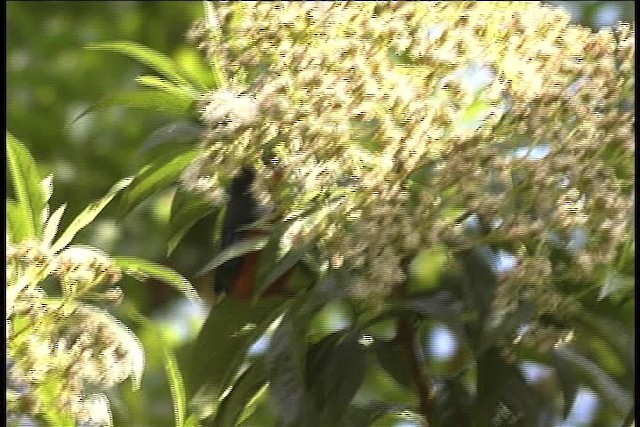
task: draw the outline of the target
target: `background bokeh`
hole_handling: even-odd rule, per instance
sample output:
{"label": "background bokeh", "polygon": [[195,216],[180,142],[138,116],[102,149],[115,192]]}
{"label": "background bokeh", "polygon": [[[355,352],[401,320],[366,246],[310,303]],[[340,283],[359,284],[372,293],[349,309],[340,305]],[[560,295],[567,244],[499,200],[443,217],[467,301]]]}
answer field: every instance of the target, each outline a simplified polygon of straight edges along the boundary
{"label": "background bokeh", "polygon": [[[93,112],[72,124],[73,119],[90,106],[114,93],[134,86],[133,78],[147,72],[140,64],[120,55],[82,49],[89,43],[118,40],[132,40],[175,57],[188,54],[193,47],[186,45],[184,35],[192,22],[202,14],[202,2],[157,1],[77,2],[64,1],[6,2],[7,129],[27,145],[41,168],[41,174],[54,173],[53,207],[68,203],[62,228],[90,202],[102,196],[114,182],[135,172],[140,165],[139,147],[155,129],[167,123],[168,117],[158,113],[114,107]],[[190,233],[172,259],[165,260],[166,237],[163,233],[171,193],[162,193],[138,208],[123,221],[115,216],[114,210],[107,210],[89,227],[78,236],[77,241],[92,245],[114,254],[139,256],[168,264],[189,278],[207,257],[207,238],[198,232]],[[116,425],[172,425],[172,407],[160,357],[150,351],[142,396],[134,396],[128,386],[123,387],[119,396],[111,396]],[[143,312],[162,322],[181,354],[188,350],[180,344],[189,340],[204,310],[198,312],[178,301],[180,295],[157,283],[137,284],[125,283],[123,287],[127,296],[134,299]],[[558,1],[550,3],[566,8],[572,15],[574,22],[594,28],[613,25],[618,21],[634,21],[634,1]],[[573,415],[571,426],[590,425],[590,411],[594,410],[593,398],[582,393]],[[437,330],[435,337],[441,345],[433,346],[446,354],[447,345],[455,345],[445,330]],[[138,330],[144,343],[152,348],[153,338]],[[199,290],[206,291],[207,285],[206,278],[198,281]]]}

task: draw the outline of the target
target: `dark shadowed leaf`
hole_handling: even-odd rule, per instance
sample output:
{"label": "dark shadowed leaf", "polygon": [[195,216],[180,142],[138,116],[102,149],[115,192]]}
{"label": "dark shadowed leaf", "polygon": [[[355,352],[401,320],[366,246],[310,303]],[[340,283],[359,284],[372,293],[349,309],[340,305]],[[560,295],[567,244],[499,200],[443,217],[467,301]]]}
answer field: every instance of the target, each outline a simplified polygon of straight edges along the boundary
{"label": "dark shadowed leaf", "polygon": [[563,394],[563,409],[562,413],[563,419],[567,417],[574,403],[578,390],[579,380],[575,373],[571,363],[561,356],[556,351],[552,351],[552,357],[553,365],[555,369],[561,390]]}
{"label": "dark shadowed leaf", "polygon": [[320,411],[323,425],[340,425],[346,410],[362,382],[365,374],[366,348],[358,342],[358,336],[354,331],[331,334],[312,346],[309,350],[307,360],[307,373],[308,385],[316,404]]}
{"label": "dark shadowed leaf", "polygon": [[234,383],[230,392],[224,398],[221,403],[210,426],[234,426],[247,407],[249,403],[264,386],[268,380],[263,358],[258,358],[242,373]]}
{"label": "dark shadowed leaf", "polygon": [[626,415],[626,412],[633,406],[633,398],[631,393],[625,390],[608,374],[602,368],[592,361],[569,348],[565,346],[557,349],[557,355],[571,364],[576,370],[582,381],[584,381],[591,387],[598,392],[599,395],[613,407],[617,409],[621,416]]}
{"label": "dark shadowed leaf", "polygon": [[472,411],[472,397],[470,393],[459,378],[442,379],[438,385],[436,399],[436,410],[433,419],[433,427],[463,426],[468,426],[472,425],[473,414]]}
{"label": "dark shadowed leaf", "polygon": [[169,237],[167,245],[168,249],[167,254],[171,254],[175,248],[190,228],[199,220],[205,216],[216,210],[216,209],[203,195],[178,189],[175,193],[173,198],[171,210],[171,215],[169,223]]}
{"label": "dark shadowed leaf", "polygon": [[491,347],[480,356],[477,361],[477,381],[475,407],[473,412],[475,425],[480,426],[489,426],[494,424],[494,418],[500,406],[506,407],[513,417],[519,419],[522,425],[536,425],[537,404],[535,392],[526,382],[517,366],[508,362],[501,356],[499,347]]}
{"label": "dark shadowed leaf", "polygon": [[[290,251],[283,257],[270,266],[268,270],[265,269],[258,274],[256,288],[256,297],[260,295],[282,276],[296,265],[306,253],[306,247],[301,247]],[[265,252],[269,252],[266,249]]]}
{"label": "dark shadowed leaf", "polygon": [[190,373],[191,383],[196,391],[203,389],[212,403],[226,388],[232,380],[244,359],[249,348],[264,332],[267,327],[287,308],[289,302],[273,298],[260,300],[255,305],[229,297],[226,297],[212,309],[201,330],[195,345]]}
{"label": "dark shadowed leaf", "polygon": [[267,354],[267,365],[269,370],[270,386],[270,392],[281,418],[283,425],[287,426],[318,425],[319,414],[308,391],[306,380],[306,361],[308,328],[312,318],[329,301],[342,297],[348,288],[333,276],[323,280],[316,285],[307,293],[297,298],[293,306],[288,311],[278,328],[273,334]]}
{"label": "dark shadowed leaf", "polygon": [[374,352],[381,367],[393,378],[401,385],[407,388],[411,387],[414,381],[413,378],[413,374],[407,363],[403,363],[404,359],[399,356],[402,354],[402,346],[394,340],[384,340],[378,339],[369,347]]}
{"label": "dark shadowed leaf", "polygon": [[462,319],[462,307],[460,303],[455,301],[449,293],[441,292],[437,294],[428,296],[412,296],[399,303],[398,307],[401,309],[409,310],[423,316],[433,318],[443,323],[462,341],[466,341],[466,333],[465,335]]}

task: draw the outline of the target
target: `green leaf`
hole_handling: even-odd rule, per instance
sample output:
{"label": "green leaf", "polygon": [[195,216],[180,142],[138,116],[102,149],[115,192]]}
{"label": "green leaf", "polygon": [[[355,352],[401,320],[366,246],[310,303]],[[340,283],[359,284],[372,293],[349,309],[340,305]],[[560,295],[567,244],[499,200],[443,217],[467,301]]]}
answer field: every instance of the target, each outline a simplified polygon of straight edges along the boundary
{"label": "green leaf", "polygon": [[485,351],[477,360],[477,388],[474,412],[474,419],[479,426],[492,425],[492,419],[500,403],[508,407],[521,421],[522,425],[535,425],[538,402],[534,391],[526,382],[517,366],[507,362],[500,354],[500,349],[494,346]]}
{"label": "green leaf", "polygon": [[321,412],[321,425],[340,425],[342,420],[349,405],[363,381],[365,373],[366,357],[365,347],[358,342],[359,337],[355,331],[333,333],[310,348],[307,357],[307,377],[309,386],[317,406]]}
{"label": "green leaf", "polygon": [[69,244],[77,233],[78,232],[87,225],[91,223],[95,218],[114,197],[123,189],[130,184],[133,178],[131,177],[127,177],[114,184],[104,197],[90,204],[77,216],[54,244],[51,249],[53,252],[57,252]]}
{"label": "green leaf", "polygon": [[115,41],[111,42],[97,43],[85,47],[89,50],[109,51],[126,55],[149,67],[175,83],[183,85],[189,84],[182,69],[170,58],[164,54],[143,45],[128,41]]}
{"label": "green leaf", "polygon": [[291,308],[287,312],[279,326],[273,334],[266,356],[267,365],[269,370],[270,392],[281,418],[283,425],[306,425],[318,420],[318,414],[306,387],[306,368],[307,338],[309,325],[314,315],[330,301],[343,297],[349,288],[335,277],[331,276],[326,278],[311,288],[309,292],[298,297]]}
{"label": "green leaf", "polygon": [[290,302],[279,299],[264,299],[253,305],[227,296],[220,303],[213,307],[203,326],[196,341],[189,373],[194,392],[196,402],[202,399],[204,404],[211,404],[225,391],[232,381],[243,361],[250,346],[263,334],[266,329],[288,306]]}
{"label": "green leaf", "polygon": [[[273,265],[269,265],[269,269],[262,268],[258,270],[257,283],[255,290],[255,298],[257,298],[281,277],[295,266],[307,252],[307,247],[305,246],[290,251]],[[267,254],[276,254],[277,250],[270,251],[268,247],[263,252]],[[279,237],[278,239],[275,241],[279,242]],[[272,235],[272,241],[274,240]]]}
{"label": "green leaf", "polygon": [[7,200],[6,210],[7,218],[7,225],[10,232],[10,238],[13,243],[18,243],[28,238],[30,234],[29,230],[29,226],[31,223],[31,219],[26,215],[28,215],[15,200]]}
{"label": "green leaf", "polygon": [[306,343],[304,319],[296,318],[295,313],[299,307],[294,306],[285,317],[273,335],[266,355],[269,371],[269,377],[270,391],[284,426],[299,426],[314,425],[312,421],[318,421],[318,414],[313,406],[312,399],[307,390],[305,378],[306,374],[305,363]]}
{"label": "green leaf", "polygon": [[182,427],[186,425],[185,421],[187,412],[187,406],[184,385],[181,373],[174,353],[164,343],[163,348],[163,357],[165,364],[165,368],[169,382],[171,394],[174,406],[174,410],[176,425],[176,427]]}
{"label": "green leaf", "polygon": [[172,201],[169,236],[167,245],[168,247],[167,255],[170,255],[190,228],[199,220],[217,209],[204,197],[200,194],[191,192],[183,191],[178,189],[175,193]]}
{"label": "green leaf", "polygon": [[138,89],[118,93],[106,98],[84,110],[81,114],[71,121],[70,125],[76,122],[86,115],[98,109],[115,106],[120,106],[153,110],[169,114],[183,115],[191,109],[195,102],[190,96],[171,94],[161,91],[153,89]]}
{"label": "green leaf", "polygon": [[448,262],[449,258],[447,249],[442,244],[421,252],[410,262],[410,271],[415,280],[412,290],[417,290],[432,289],[438,286],[440,282],[439,280]]}
{"label": "green leaf", "polygon": [[613,407],[617,409],[620,414],[624,416],[629,409],[633,404],[633,400],[632,393],[625,390],[599,366],[587,358],[579,354],[566,346],[556,349],[557,355],[572,364],[577,371],[581,376],[594,390],[598,391],[598,395],[606,401]]}
{"label": "green leaf", "polygon": [[176,61],[182,68],[191,81],[192,81],[197,85],[199,90],[204,91],[215,87],[215,80],[211,66],[205,63],[203,56],[196,50],[189,47],[184,47],[176,54]]}
{"label": "green leaf", "polygon": [[231,245],[226,248],[203,267],[197,274],[197,276],[201,276],[228,261],[251,252],[257,251],[263,248],[268,243],[268,236],[257,236],[255,237],[243,239]]}
{"label": "green leaf", "polygon": [[409,310],[423,316],[431,317],[445,324],[455,335],[462,343],[468,339],[461,319],[462,315],[462,308],[458,302],[454,301],[452,297],[447,293],[443,292],[438,294],[426,297],[409,297],[398,304],[399,309]]}
{"label": "green leaf", "polygon": [[564,419],[568,416],[577,395],[579,383],[576,373],[574,371],[571,363],[561,356],[554,350],[552,353],[553,366],[555,369],[559,383],[563,396],[563,406],[562,415]]}
{"label": "green leaf", "polygon": [[175,182],[183,171],[201,152],[197,149],[192,149],[188,151],[177,155],[169,153],[147,165],[136,175],[128,189],[123,193],[121,201],[119,205],[119,210],[122,215],[129,212],[142,202],[160,190]]}
{"label": "green leaf", "polygon": [[185,120],[177,120],[161,127],[155,131],[145,139],[141,145],[140,152],[145,153],[153,148],[171,141],[178,144],[192,143],[197,140],[203,131],[203,127],[200,125],[191,121]]}
{"label": "green leaf", "polygon": [[123,306],[124,312],[128,315],[136,322],[150,331],[160,345],[166,373],[174,406],[174,414],[177,427],[197,426],[197,417],[195,421],[193,416],[186,419],[187,411],[187,406],[185,389],[182,375],[175,355],[164,339],[162,330],[146,317],[141,314],[134,305],[125,303]]}
{"label": "green leaf", "polygon": [[170,268],[150,261],[133,257],[113,257],[115,263],[122,269],[124,273],[137,278],[152,278],[167,284],[179,291],[188,298],[192,300],[199,301],[199,297],[196,291],[190,282],[181,275]]}
{"label": "green leaf", "polygon": [[410,387],[414,384],[413,375],[407,363],[401,363],[403,362],[399,355],[401,355],[403,350],[400,345],[396,340],[387,341],[389,340],[376,339],[370,347],[375,354],[380,366],[399,384],[406,388]]}
{"label": "green leaf", "polygon": [[237,425],[238,420],[258,393],[262,390],[267,381],[267,375],[263,358],[258,358],[244,371],[234,383],[230,392],[225,396],[220,405],[212,424],[214,426],[232,426]]}
{"label": "green leaf", "polygon": [[388,414],[400,412],[403,408],[396,404],[392,404],[383,402],[375,401],[368,403],[364,406],[354,406],[350,407],[343,422],[344,427],[357,427],[370,426],[378,419]]}
{"label": "green leaf", "polygon": [[66,204],[63,204],[48,218],[43,235],[43,243],[46,245],[51,245],[57,233],[58,229],[59,223],[66,207]]}
{"label": "green leaf", "polygon": [[194,100],[198,99],[198,93],[193,88],[186,86],[178,86],[173,84],[162,78],[155,76],[143,75],[135,78],[135,81],[140,85],[159,90],[166,93],[183,98],[188,98]]}
{"label": "green leaf", "polygon": [[21,210],[20,214],[13,212],[13,220],[19,220],[25,223],[18,228],[21,235],[14,235],[16,242],[29,238],[41,237],[42,231],[42,217],[46,204],[47,198],[41,184],[41,179],[35,162],[25,145],[7,132],[7,158],[10,175],[17,199],[16,209]]}

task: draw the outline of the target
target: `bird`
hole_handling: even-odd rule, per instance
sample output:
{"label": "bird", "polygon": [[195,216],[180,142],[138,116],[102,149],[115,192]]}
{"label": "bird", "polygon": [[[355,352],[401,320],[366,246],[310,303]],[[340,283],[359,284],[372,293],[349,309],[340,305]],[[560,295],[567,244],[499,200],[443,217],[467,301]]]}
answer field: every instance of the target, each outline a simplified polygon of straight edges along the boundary
{"label": "bird", "polygon": [[[260,214],[264,211],[252,193],[251,188],[256,176],[255,170],[245,165],[233,179],[228,189],[229,196],[222,226],[221,241],[221,250],[225,249],[241,240],[261,235],[266,232],[259,230],[249,230],[245,228],[260,219]],[[214,291],[217,296],[225,294],[240,300],[252,300],[255,296],[255,288],[259,263],[262,250],[257,250],[229,260],[217,267],[214,273]],[[264,291],[261,296],[273,296],[284,295],[292,270],[290,269]]]}

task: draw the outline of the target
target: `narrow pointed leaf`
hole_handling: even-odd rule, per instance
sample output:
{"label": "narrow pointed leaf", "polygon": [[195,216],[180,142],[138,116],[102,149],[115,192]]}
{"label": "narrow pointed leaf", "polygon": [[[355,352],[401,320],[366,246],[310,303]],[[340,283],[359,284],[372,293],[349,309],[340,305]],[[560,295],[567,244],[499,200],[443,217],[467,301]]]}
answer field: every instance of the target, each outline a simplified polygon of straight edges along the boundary
{"label": "narrow pointed leaf", "polygon": [[[282,276],[290,270],[300,261],[307,251],[307,247],[301,247],[290,251],[270,268],[266,274],[259,274],[257,280],[257,284],[255,288],[256,297],[260,296],[267,289]],[[265,252],[269,252],[267,249]]]}
{"label": "narrow pointed leaf", "polygon": [[267,244],[268,240],[268,236],[257,236],[255,237],[241,240],[231,245],[225,249],[202,268],[197,274],[197,276],[201,276],[230,260],[246,254],[252,252],[262,249]]}
{"label": "narrow pointed leaf", "polygon": [[130,184],[133,178],[130,176],[119,181],[115,184],[112,187],[104,197],[90,204],[77,216],[54,244],[51,249],[53,252],[57,252],[69,244],[78,232],[87,225],[91,223],[95,218],[114,197],[123,189]]}
{"label": "narrow pointed leaf", "polygon": [[[19,215],[25,223],[22,230],[23,238],[27,238],[40,237],[42,232],[42,213],[45,209],[47,198],[41,184],[41,178],[38,173],[37,166],[34,160],[25,145],[14,137],[9,133],[7,133],[7,159],[11,179],[15,192],[17,205],[14,209],[18,209],[23,212]],[[18,217],[14,213],[14,218]]]}
{"label": "narrow pointed leaf", "polygon": [[142,202],[160,190],[176,182],[182,172],[200,153],[198,149],[193,149],[175,156],[163,156],[143,168],[133,181],[127,190],[123,194],[119,208],[121,215],[129,212]]}
{"label": "narrow pointed leaf", "polygon": [[171,81],[180,84],[189,84],[184,75],[184,71],[170,58],[164,54],[143,45],[129,41],[114,41],[112,42],[96,43],[86,47],[86,49],[91,50],[109,51],[126,55],[151,68]]}
{"label": "narrow pointed leaf", "polygon": [[155,147],[169,142],[178,143],[195,142],[201,134],[204,129],[199,124],[185,120],[180,120],[168,124],[154,131],[141,145],[140,152],[145,153]]}
{"label": "narrow pointed leaf", "polygon": [[194,393],[197,400],[199,395],[204,395],[207,404],[214,402],[230,384],[244,360],[251,345],[263,334],[266,329],[288,306],[290,302],[279,299],[264,299],[254,305],[228,297],[213,307],[200,332],[195,344],[191,366],[189,373]]}
{"label": "narrow pointed leaf", "polygon": [[30,219],[27,212],[14,200],[7,200],[6,210],[7,220],[7,225],[10,232],[10,238],[13,243],[18,243],[26,239],[30,236],[30,231],[29,227],[30,223]]}
{"label": "narrow pointed leaf", "polygon": [[166,80],[156,76],[144,75],[136,77],[135,81],[140,85],[159,90],[178,97],[185,97],[194,100],[198,98],[198,93],[192,88],[185,86],[178,86],[169,82]]}
{"label": "narrow pointed leaf", "polygon": [[127,274],[139,278],[152,278],[167,284],[179,291],[188,298],[197,301],[200,299],[193,285],[184,277],[172,269],[150,261],[132,257],[113,257],[115,263]]}
{"label": "narrow pointed leaf", "polygon": [[267,381],[266,369],[262,358],[257,358],[240,376],[235,382],[230,392],[222,401],[219,407],[212,425],[219,426],[234,426],[255,395],[263,388]]}
{"label": "narrow pointed leaf", "polygon": [[178,427],[184,427],[187,413],[187,405],[183,379],[174,353],[164,344],[163,347],[163,357],[165,364],[165,368],[169,382],[174,408],[174,413],[176,425]]}
{"label": "narrow pointed leaf", "polygon": [[561,356],[554,350],[552,354],[553,365],[555,369],[559,383],[563,396],[563,408],[562,412],[563,418],[567,417],[573,406],[578,390],[579,382],[577,377],[570,362]]}
{"label": "narrow pointed leaf", "polygon": [[217,209],[205,198],[198,194],[182,191],[178,189],[174,196],[171,209],[171,216],[169,224],[170,229],[168,243],[168,255],[172,253],[175,248],[190,228],[199,220]]}
{"label": "narrow pointed leaf", "polygon": [[71,121],[70,125],[76,122],[86,115],[96,110],[114,106],[119,106],[144,109],[157,111],[169,114],[182,115],[186,114],[194,104],[194,100],[190,96],[184,95],[179,96],[154,89],[138,89],[117,93],[89,107]]}
{"label": "narrow pointed leaf", "polygon": [[560,347],[557,351],[558,355],[572,364],[589,384],[592,387],[599,392],[598,395],[605,399],[611,405],[617,409],[621,414],[625,414],[633,404],[633,398],[630,392],[625,390],[609,375],[600,367],[595,363],[567,347]]}
{"label": "narrow pointed leaf", "polygon": [[46,245],[51,245],[57,233],[58,229],[59,223],[66,207],[66,204],[63,204],[48,218],[43,235],[43,243]]}

